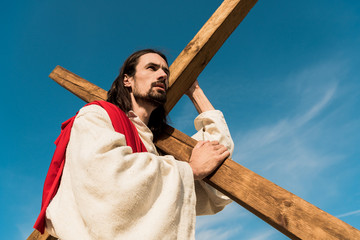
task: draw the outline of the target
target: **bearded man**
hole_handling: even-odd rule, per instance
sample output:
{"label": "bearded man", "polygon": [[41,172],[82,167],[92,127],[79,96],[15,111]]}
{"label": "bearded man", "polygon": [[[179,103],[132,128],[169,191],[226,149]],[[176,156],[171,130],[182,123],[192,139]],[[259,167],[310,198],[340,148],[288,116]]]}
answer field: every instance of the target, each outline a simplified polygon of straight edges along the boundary
{"label": "bearded man", "polygon": [[201,180],[213,172],[233,151],[233,143],[222,113],[214,109],[200,88],[197,80],[186,93],[195,104],[200,114],[195,120],[195,127],[198,131],[193,138],[200,140],[193,150],[189,163],[178,161],[171,155],[160,156],[152,140],[158,137],[166,123],[166,117],[163,105],[166,101],[166,92],[168,88],[169,71],[166,57],[160,52],[150,49],[145,49],[134,53],[125,61],[109,92],[107,101],[101,101],[88,104],[79,111],[77,115],[65,122],[62,127],[62,131],[56,142],[57,146],[45,183],[41,213],[34,227],[40,231],[44,231],[44,226],[50,234],[61,239],[195,239],[195,215],[213,214],[223,209],[231,200]]}

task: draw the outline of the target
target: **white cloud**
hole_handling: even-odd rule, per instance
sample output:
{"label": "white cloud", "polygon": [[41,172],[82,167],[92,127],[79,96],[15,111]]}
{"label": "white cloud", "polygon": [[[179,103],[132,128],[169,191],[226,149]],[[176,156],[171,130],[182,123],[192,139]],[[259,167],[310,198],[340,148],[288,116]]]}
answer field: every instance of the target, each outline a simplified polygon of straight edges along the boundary
{"label": "white cloud", "polygon": [[271,236],[275,234],[276,233],[275,231],[277,230],[270,229],[272,230],[261,231],[254,234],[254,236],[250,237],[249,240],[269,240]]}
{"label": "white cloud", "polygon": [[341,214],[336,216],[337,218],[341,218],[353,215],[360,215],[360,210],[355,210],[357,211],[353,211]]}
{"label": "white cloud", "polygon": [[336,91],[337,85],[336,87],[336,83],[332,84],[334,85],[328,87],[323,97],[320,101],[316,103],[304,114],[297,117],[294,121],[294,122],[298,128],[302,126],[311,120],[315,117],[326,107],[333,97]]}
{"label": "white cloud", "polygon": [[271,240],[288,239],[284,235],[266,223],[260,220],[254,215],[235,203],[232,203],[221,212],[215,215],[197,217],[196,232],[196,239],[216,239],[227,240],[240,239],[263,240],[261,239]]}
{"label": "white cloud", "polygon": [[1,201],[7,201],[7,203],[2,205],[7,207],[2,209],[1,209],[4,216],[17,216],[15,217],[9,217],[5,220],[14,226],[16,230],[8,230],[13,231],[12,235],[12,239],[26,239],[34,229],[32,227],[40,210],[41,202],[41,193],[37,193],[36,186],[42,185],[37,178],[30,175],[15,171],[11,171],[10,169],[0,168],[0,173],[2,182],[1,186],[1,190],[8,193]]}
{"label": "white cloud", "polygon": [[232,203],[225,207],[225,209],[215,215],[197,217],[196,224],[197,229],[200,230],[209,228],[209,227],[218,225],[222,222],[226,220],[233,219],[231,220],[238,219],[246,214],[246,210],[241,207],[235,203]]}
{"label": "white cloud", "polygon": [[197,232],[196,239],[199,240],[206,240],[211,239],[222,240],[226,240],[238,232],[238,229],[236,228],[230,228],[224,227],[220,228],[214,229],[209,229]]}
{"label": "white cloud", "polygon": [[247,215],[246,210],[241,207],[235,203],[233,203],[227,206],[226,206],[224,210],[220,212],[215,215],[197,217],[196,222],[196,240],[203,239],[229,239],[233,236],[238,236],[241,231],[242,231],[243,227],[241,223],[242,218]]}
{"label": "white cloud", "polygon": [[236,149],[234,155],[234,159],[258,173],[281,185],[286,188],[296,189],[297,194],[306,195],[311,189],[311,184],[314,180],[319,178],[321,173],[328,167],[342,159],[342,155],[330,153],[322,149],[318,148],[319,139],[324,138],[329,135],[327,132],[327,118],[330,112],[337,111],[332,105],[340,95],[338,84],[345,72],[342,63],[328,62],[299,72],[290,76],[284,86],[284,91],[290,91],[294,98],[292,110],[287,113],[282,113],[283,118],[254,129],[249,129],[244,132],[233,133]]}

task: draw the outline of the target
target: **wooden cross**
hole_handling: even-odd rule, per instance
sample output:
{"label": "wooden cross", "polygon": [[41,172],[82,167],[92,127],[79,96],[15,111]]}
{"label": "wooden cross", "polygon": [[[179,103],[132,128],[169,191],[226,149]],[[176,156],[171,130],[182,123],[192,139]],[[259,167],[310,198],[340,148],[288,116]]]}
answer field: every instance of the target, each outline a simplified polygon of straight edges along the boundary
{"label": "wooden cross", "polygon": [[[360,239],[360,231],[284,189],[228,158],[212,175],[203,180],[214,187],[251,212],[290,238],[297,239]],[[171,74],[170,79],[170,87],[168,91],[168,98],[165,108],[168,113],[196,79],[207,64],[225,41],[245,17],[252,7],[256,4],[257,0],[225,0],[201,29],[180,54],[170,67]],[[86,102],[97,100],[107,100],[106,91],[61,67],[57,66],[50,75],[51,78]],[[173,155],[176,159],[187,162],[197,141],[176,129],[168,126],[155,145],[164,153]],[[46,233],[42,235],[35,230],[27,240],[44,239],[55,239]]]}

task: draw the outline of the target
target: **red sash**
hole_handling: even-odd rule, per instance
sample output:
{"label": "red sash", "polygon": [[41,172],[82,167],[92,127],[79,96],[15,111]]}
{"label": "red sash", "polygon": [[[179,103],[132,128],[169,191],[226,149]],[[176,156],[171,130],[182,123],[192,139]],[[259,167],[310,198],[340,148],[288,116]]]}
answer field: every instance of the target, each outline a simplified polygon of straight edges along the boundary
{"label": "red sash", "polygon": [[[61,127],[61,132],[59,136],[55,141],[56,147],[44,184],[41,211],[33,227],[43,234],[45,227],[45,217],[46,209],[53,198],[56,194],[59,187],[62,173],[65,161],[66,150],[70,137],[71,129],[77,114],[63,123]],[[125,135],[127,146],[130,146],[134,152],[147,152],[147,151],[139,136],[136,128],[123,111],[116,106],[108,102],[102,101],[95,101],[84,106],[86,106],[94,104],[103,107],[107,112],[112,122],[115,131]]]}

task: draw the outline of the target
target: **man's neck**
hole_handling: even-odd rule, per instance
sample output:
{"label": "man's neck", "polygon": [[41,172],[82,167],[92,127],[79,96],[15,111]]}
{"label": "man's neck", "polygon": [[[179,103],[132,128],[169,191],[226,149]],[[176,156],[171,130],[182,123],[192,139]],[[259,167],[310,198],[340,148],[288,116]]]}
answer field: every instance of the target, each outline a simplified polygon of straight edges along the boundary
{"label": "man's neck", "polygon": [[142,121],[144,123],[145,123],[147,126],[152,112],[156,107],[155,107],[151,104],[144,102],[139,102],[132,98],[132,109],[135,113]]}

